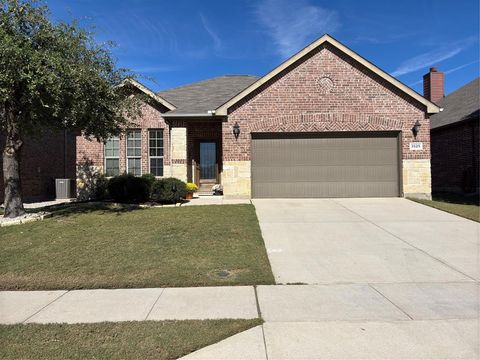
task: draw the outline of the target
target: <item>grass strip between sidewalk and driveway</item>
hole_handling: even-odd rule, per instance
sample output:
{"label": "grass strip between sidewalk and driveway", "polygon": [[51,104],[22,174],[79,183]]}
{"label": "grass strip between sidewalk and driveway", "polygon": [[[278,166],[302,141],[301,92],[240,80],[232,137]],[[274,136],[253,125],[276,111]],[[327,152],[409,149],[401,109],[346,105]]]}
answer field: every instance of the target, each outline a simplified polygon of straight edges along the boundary
{"label": "grass strip between sidewalk and driveway", "polygon": [[162,208],[143,208],[105,204],[76,204],[53,212],[53,217],[37,222],[0,228],[0,290],[37,290],[60,289],[170,287],[235,285],[275,284],[253,204],[219,205]]}
{"label": "grass strip between sidewalk and driveway", "polygon": [[158,360],[175,359],[228,337],[263,323],[259,318],[250,320],[198,320],[164,321],[123,322],[115,323],[81,324],[52,324],[0,325],[0,358],[5,359],[131,359],[154,359]]}
{"label": "grass strip between sidewalk and driveway", "polygon": [[456,195],[444,194],[440,195],[433,195],[432,200],[409,198],[411,200],[437,209],[456,215],[478,222],[480,222],[480,210],[479,201],[478,197],[464,197]]}

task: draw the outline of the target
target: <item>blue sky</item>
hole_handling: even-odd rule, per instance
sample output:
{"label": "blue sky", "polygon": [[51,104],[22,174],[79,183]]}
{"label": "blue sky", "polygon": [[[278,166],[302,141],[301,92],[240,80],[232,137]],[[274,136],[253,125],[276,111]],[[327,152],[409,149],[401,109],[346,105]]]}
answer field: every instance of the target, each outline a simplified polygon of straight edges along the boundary
{"label": "blue sky", "polygon": [[446,94],[450,93],[479,75],[479,6],[477,0],[404,0],[400,1],[352,0],[321,1],[311,0],[79,0],[72,1],[47,0],[54,20],[78,19],[85,26],[95,26],[96,39],[100,42],[111,40],[117,44],[114,53],[120,66],[129,68],[142,76],[140,80],[155,91],[225,74],[246,74],[263,75],[324,33],[328,33],[361,55],[421,93],[422,89],[421,79],[431,65],[446,72]]}

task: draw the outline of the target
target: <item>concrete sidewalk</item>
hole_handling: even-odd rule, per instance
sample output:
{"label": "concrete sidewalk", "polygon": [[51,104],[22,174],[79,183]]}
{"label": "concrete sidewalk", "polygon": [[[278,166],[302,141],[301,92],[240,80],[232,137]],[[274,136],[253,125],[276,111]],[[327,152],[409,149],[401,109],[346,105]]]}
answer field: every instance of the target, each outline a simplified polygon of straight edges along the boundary
{"label": "concrete sidewalk", "polygon": [[8,291],[0,292],[0,323],[6,324],[21,323],[83,323],[154,320],[187,319],[250,319],[259,317],[256,303],[254,287],[248,286],[241,286],[227,287],[179,288],[119,289],[75,290],[71,291]]}
{"label": "concrete sidewalk", "polygon": [[234,287],[173,288],[54,291],[0,291],[0,323],[86,323],[110,321],[128,321],[184,319],[247,319],[261,317],[265,320],[264,324],[236,335],[188,355],[185,359],[256,359],[393,358],[397,359],[412,358],[449,358],[476,359],[479,354],[479,285],[475,282],[446,283],[400,283],[300,285],[246,286]]}
{"label": "concrete sidewalk", "polygon": [[400,360],[409,359],[478,359],[478,343],[477,320],[431,320],[431,321],[363,322],[267,322],[262,325],[235,335],[216,344],[201,349],[182,358],[188,360],[281,360],[340,359],[396,359]]}
{"label": "concrete sidewalk", "polygon": [[466,319],[476,319],[479,315],[479,283],[452,283],[359,284],[313,285],[280,285],[258,286],[238,286],[183,288],[110,289],[60,291],[0,291],[0,323],[6,324],[19,323],[86,323],[110,321],[175,320],[196,319],[249,319],[261,317],[267,322],[371,321],[447,320]]}
{"label": "concrete sidewalk", "polygon": [[257,359],[438,359],[477,359],[479,355],[479,288],[478,283],[443,283],[316,285],[262,286],[257,288],[259,306],[264,324],[187,355],[184,359],[210,360]]}

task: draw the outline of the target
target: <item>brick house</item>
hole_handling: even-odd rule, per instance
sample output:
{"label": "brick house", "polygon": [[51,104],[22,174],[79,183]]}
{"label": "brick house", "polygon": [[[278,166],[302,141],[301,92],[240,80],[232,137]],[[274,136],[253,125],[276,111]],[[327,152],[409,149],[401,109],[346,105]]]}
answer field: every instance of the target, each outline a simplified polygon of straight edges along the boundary
{"label": "brick house", "polygon": [[[47,132],[27,137],[21,151],[22,155],[20,165],[20,171],[22,179],[22,184],[23,196],[25,201],[36,201],[55,198],[54,178],[74,178],[76,171],[75,163],[76,155],[75,145],[76,141],[75,135],[69,134],[63,131],[47,131]],[[4,195],[3,172],[3,165],[0,161],[0,170],[3,174],[0,177],[0,204],[3,203]],[[5,144],[5,138],[0,135],[0,149],[3,149]]]}
{"label": "brick house", "polygon": [[[132,89],[148,95],[142,117],[120,137],[111,139],[104,144],[78,136],[75,143],[78,187],[81,192],[91,174],[97,172],[113,175],[128,172],[138,175],[151,172],[159,177],[176,177],[185,181],[192,181],[208,188],[215,183],[222,184],[225,197],[359,197],[404,196],[431,197],[429,116],[440,111],[437,106],[380,69],[328,35],[324,35],[261,78],[250,76],[223,76],[179,87],[154,94],[139,83],[130,82]],[[416,122],[422,124],[416,137],[411,130]]]}
{"label": "brick house", "polygon": [[446,192],[451,193],[471,194],[479,192],[479,171],[480,167],[479,156],[479,134],[480,78],[477,78],[445,97],[444,96],[444,74],[432,67],[429,73],[424,76],[424,97],[438,104],[443,110],[431,117],[431,145],[432,167],[432,189],[434,193]]}
{"label": "brick house", "polygon": [[[438,107],[329,36],[325,35],[261,78],[250,76],[224,76],[152,94],[158,106],[146,105],[144,115],[135,128],[128,129],[123,137],[101,144],[77,137],[77,160],[79,167],[84,163],[110,175],[127,172],[138,175],[148,172],[160,176],[171,176],[201,184],[222,183],[225,197],[349,197],[374,196],[412,196],[431,197],[429,116],[439,111]],[[416,138],[411,129],[418,120],[421,126]]]}

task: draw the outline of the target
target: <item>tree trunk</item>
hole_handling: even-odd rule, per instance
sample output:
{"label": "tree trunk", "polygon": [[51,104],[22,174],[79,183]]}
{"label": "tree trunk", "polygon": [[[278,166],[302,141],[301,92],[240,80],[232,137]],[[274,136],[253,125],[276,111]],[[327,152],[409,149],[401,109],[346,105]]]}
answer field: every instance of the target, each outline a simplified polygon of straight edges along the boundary
{"label": "tree trunk", "polygon": [[18,127],[14,124],[10,123],[8,127],[7,132],[5,147],[3,151],[3,170],[5,191],[4,202],[5,208],[4,217],[13,218],[25,214],[23,203],[21,186],[20,171],[20,153],[23,143],[20,138]]}

